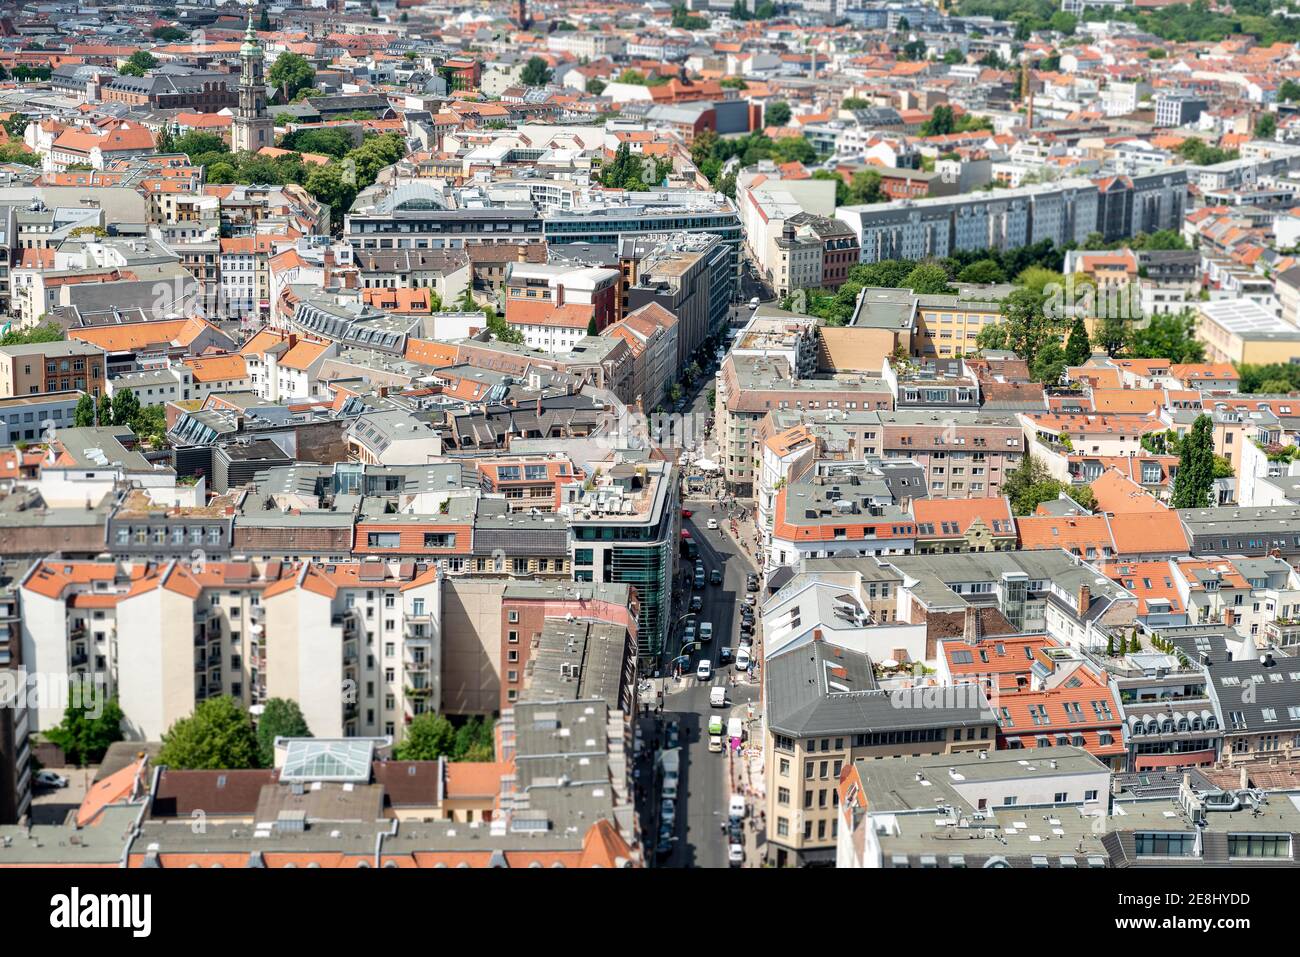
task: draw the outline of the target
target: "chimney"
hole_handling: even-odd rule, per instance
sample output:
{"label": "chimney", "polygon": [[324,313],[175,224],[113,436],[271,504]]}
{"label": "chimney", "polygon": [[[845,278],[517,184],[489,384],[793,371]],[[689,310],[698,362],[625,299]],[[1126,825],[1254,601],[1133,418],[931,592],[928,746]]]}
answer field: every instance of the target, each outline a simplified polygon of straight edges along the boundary
{"label": "chimney", "polygon": [[1077,611],[1079,616],[1082,617],[1087,613],[1091,601],[1090,588],[1086,583],[1079,587],[1078,596],[1078,604]]}
{"label": "chimney", "polygon": [[1249,779],[1247,767],[1243,765],[1239,770],[1239,789],[1247,789],[1249,786]]}
{"label": "chimney", "polygon": [[1224,624],[1232,628],[1235,624],[1236,618],[1235,610],[1230,608],[1224,610]]}
{"label": "chimney", "polygon": [[964,611],[963,638],[967,643],[973,644],[979,642],[981,635],[981,624],[978,609],[968,604]]}
{"label": "chimney", "polygon": [[298,340],[296,334],[290,333],[287,338],[287,343],[289,350],[295,347]]}
{"label": "chimney", "polygon": [[813,635],[813,639],[816,643],[824,640],[823,634],[821,629],[815,629]]}

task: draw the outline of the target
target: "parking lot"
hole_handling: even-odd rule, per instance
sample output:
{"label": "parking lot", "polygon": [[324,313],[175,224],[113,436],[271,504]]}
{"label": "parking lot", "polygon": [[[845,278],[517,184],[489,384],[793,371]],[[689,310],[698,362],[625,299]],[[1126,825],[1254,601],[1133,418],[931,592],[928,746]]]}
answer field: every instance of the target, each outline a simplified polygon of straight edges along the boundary
{"label": "parking lot", "polygon": [[69,812],[75,811],[81,804],[89,788],[95,773],[94,769],[64,768],[46,768],[68,779],[68,786],[64,788],[51,788],[33,784],[33,797],[31,809],[31,819],[33,824],[61,824],[66,818]]}

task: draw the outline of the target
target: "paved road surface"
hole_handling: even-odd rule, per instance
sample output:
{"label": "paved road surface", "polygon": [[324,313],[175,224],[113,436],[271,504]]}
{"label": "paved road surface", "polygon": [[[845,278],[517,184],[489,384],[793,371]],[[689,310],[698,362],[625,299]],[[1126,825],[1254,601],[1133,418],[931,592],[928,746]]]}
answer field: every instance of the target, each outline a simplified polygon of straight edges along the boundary
{"label": "paved road surface", "polygon": [[[682,521],[698,544],[707,573],[716,567],[723,570],[723,584],[706,586],[702,591],[704,606],[697,619],[714,623],[714,641],[692,653],[692,671],[675,690],[671,681],[665,701],[665,719],[679,721],[683,748],[676,851],[660,866],[679,867],[727,867],[726,844],[721,825],[725,820],[730,790],[727,755],[708,751],[707,727],[710,714],[709,689],[714,685],[728,685],[735,669],[730,665],[717,669],[718,650],[725,646],[737,649],[739,634],[739,603],[745,595],[746,576],[754,569],[745,555],[738,553],[733,542],[721,531],[706,528],[709,504],[690,500],[685,507],[693,510],[693,517]],[[744,683],[728,689],[728,708],[718,712],[726,719],[733,705],[758,701],[758,686]],[[703,654],[716,665],[713,677],[706,685],[693,676],[693,668]],[[718,505],[713,515],[722,521],[725,507]]]}

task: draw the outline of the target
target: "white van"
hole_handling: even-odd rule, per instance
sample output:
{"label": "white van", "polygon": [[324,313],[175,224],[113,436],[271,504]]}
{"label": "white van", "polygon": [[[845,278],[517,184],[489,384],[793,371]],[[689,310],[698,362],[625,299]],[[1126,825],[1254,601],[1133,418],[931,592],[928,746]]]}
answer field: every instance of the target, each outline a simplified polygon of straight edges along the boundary
{"label": "white van", "polygon": [[710,706],[716,708],[725,707],[726,688],[722,686],[712,686],[710,693]]}
{"label": "white van", "polygon": [[739,647],[735,657],[735,667],[737,671],[744,671],[748,669],[751,660],[750,651],[750,645],[742,643]]}
{"label": "white van", "polygon": [[729,810],[729,818],[732,820],[743,820],[746,815],[746,803],[743,795],[734,793],[730,795]]}
{"label": "white van", "polygon": [[699,627],[699,640],[706,643],[711,641],[713,634],[713,626],[711,622],[707,621],[701,621]]}

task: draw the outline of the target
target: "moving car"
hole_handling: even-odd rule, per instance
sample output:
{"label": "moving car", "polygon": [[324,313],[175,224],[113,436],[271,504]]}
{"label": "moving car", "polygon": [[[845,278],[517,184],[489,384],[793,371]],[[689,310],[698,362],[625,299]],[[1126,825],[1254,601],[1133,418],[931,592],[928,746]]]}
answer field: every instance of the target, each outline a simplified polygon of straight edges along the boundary
{"label": "moving car", "polygon": [[668,725],[666,735],[666,749],[677,749],[680,744],[680,727],[677,721],[673,721]]}
{"label": "moving car", "polygon": [[713,735],[709,737],[708,750],[711,752],[719,753],[723,751],[723,743],[721,735]]}
{"label": "moving car", "polygon": [[661,803],[661,825],[666,824],[672,825],[675,824],[676,805],[674,800],[669,799],[664,799]]}
{"label": "moving car", "polygon": [[698,665],[696,671],[697,678],[701,681],[709,681],[712,675],[712,669],[711,662],[707,659],[703,659]]}
{"label": "moving car", "polygon": [[717,662],[719,666],[725,665],[729,663],[733,660],[733,650],[729,647],[722,647],[718,653],[718,658]]}
{"label": "moving car", "polygon": [[707,528],[711,530],[715,530],[719,529],[719,524],[716,518],[710,518],[707,522]]}
{"label": "moving car", "polygon": [[722,686],[713,686],[710,692],[710,706],[717,708],[725,707],[726,703],[726,689]]}
{"label": "moving car", "polygon": [[760,303],[760,298],[756,296],[750,299],[749,308],[752,310],[756,309]]}
{"label": "moving car", "polygon": [[683,643],[688,644],[694,642],[696,639],[696,623],[693,621],[687,623],[686,627],[683,633]]}
{"label": "moving car", "polygon": [[724,724],[721,715],[715,714],[711,714],[709,718],[708,727],[708,734],[715,735],[721,736],[723,734]]}
{"label": "moving car", "polygon": [[693,514],[692,510],[686,509],[682,509],[681,513],[682,517],[687,519],[691,518]]}
{"label": "moving car", "polygon": [[702,596],[698,595],[693,595],[690,600],[689,607],[689,611],[694,612],[700,611],[702,608]]}
{"label": "moving car", "polygon": [[699,640],[702,642],[708,642],[712,640],[713,634],[713,627],[712,622],[705,621],[700,623],[699,630]]}
{"label": "moving car", "polygon": [[758,576],[752,573],[747,576],[746,588],[747,592],[757,592],[759,589],[759,583]]}
{"label": "moving car", "polygon": [[702,569],[697,568],[694,575],[693,584],[694,588],[699,589],[704,589],[706,580]]}
{"label": "moving car", "polygon": [[52,771],[46,770],[42,770],[35,773],[33,780],[36,785],[57,788],[68,788],[69,782],[67,778]]}
{"label": "moving car", "polygon": [[713,569],[710,573],[710,582],[714,585],[722,585],[722,572],[718,569]]}

